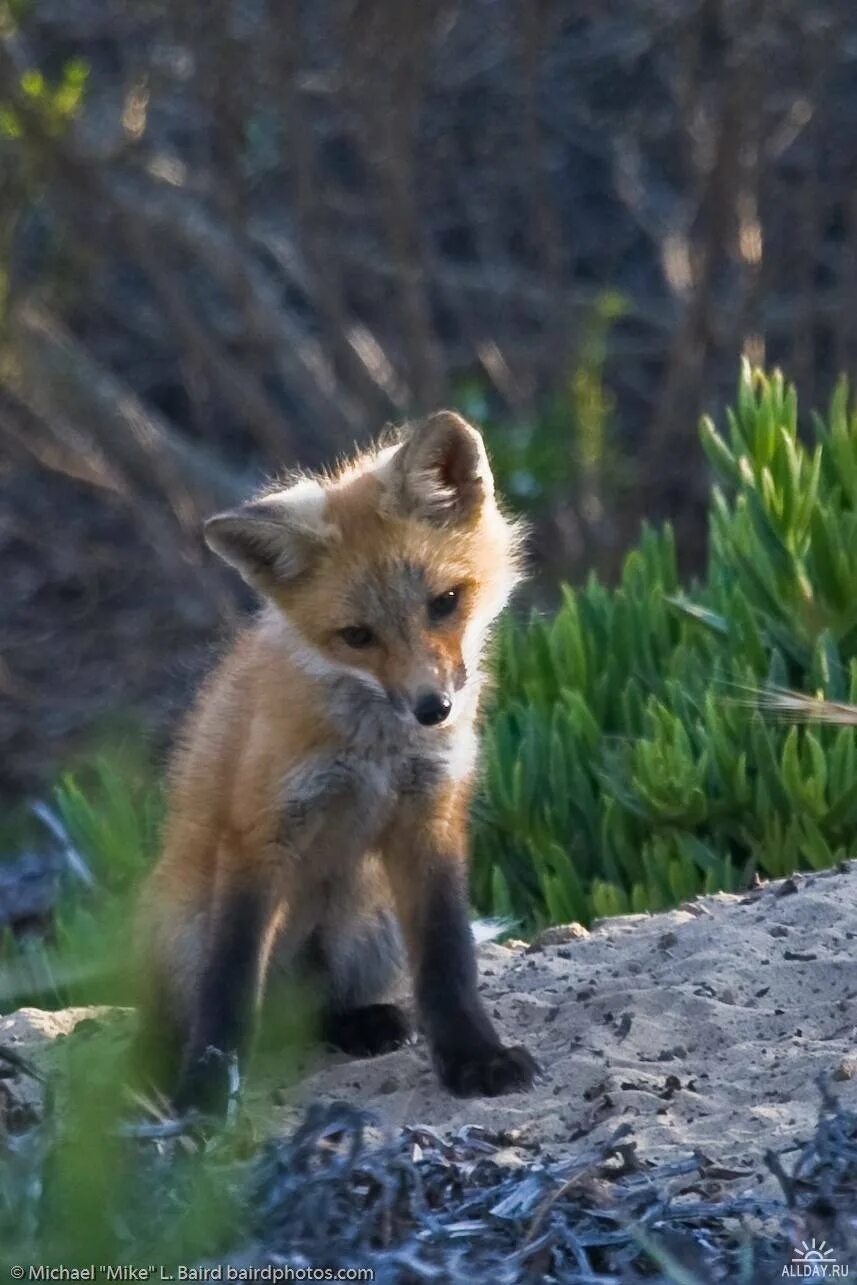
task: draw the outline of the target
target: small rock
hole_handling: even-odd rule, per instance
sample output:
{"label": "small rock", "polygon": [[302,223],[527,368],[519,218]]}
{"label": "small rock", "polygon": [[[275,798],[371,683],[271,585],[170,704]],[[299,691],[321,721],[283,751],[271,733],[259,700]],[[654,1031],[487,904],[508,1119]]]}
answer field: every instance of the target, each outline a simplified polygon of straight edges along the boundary
{"label": "small rock", "polygon": [[621,1015],[616,1026],[616,1034],[618,1039],[623,1040],[629,1033],[632,1026],[632,1013],[626,1012]]}
{"label": "small rock", "polygon": [[578,922],[572,922],[568,924],[552,926],[545,929],[537,936],[529,950],[534,951],[547,947],[565,945],[574,941],[584,939],[590,936],[589,930]]}
{"label": "small rock", "polygon": [[844,1058],[835,1069],[832,1074],[833,1081],[848,1081],[857,1077],[857,1058]]}
{"label": "small rock", "polygon": [[700,918],[706,916],[711,916],[711,911],[702,902],[690,901],[685,901],[680,904],[680,909],[696,918]]}
{"label": "small rock", "polygon": [[663,1094],[662,1096],[667,1099],[671,1099],[677,1091],[681,1090],[681,1080],[676,1076],[671,1074],[666,1077]]}

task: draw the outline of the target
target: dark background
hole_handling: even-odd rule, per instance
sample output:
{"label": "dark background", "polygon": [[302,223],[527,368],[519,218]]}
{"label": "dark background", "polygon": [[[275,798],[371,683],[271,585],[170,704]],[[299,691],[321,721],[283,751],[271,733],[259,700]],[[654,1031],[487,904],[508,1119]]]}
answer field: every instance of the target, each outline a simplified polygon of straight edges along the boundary
{"label": "dark background", "polygon": [[686,573],[704,559],[706,475],[695,432],[701,410],[719,411],[733,391],[740,356],[783,367],[799,385],[802,407],[825,402],[837,371],[854,369],[857,349],[857,7],[839,0],[474,0],[420,4],[397,0],[0,0],[0,788],[9,796],[39,788],[84,741],[126,726],[165,730],[217,638],[246,602],[201,546],[199,520],[282,466],[319,464],[394,421],[449,403],[485,424],[505,493],[532,518],[536,600],[549,601],[551,584],[595,568],[609,580],[644,518],[674,520]]}

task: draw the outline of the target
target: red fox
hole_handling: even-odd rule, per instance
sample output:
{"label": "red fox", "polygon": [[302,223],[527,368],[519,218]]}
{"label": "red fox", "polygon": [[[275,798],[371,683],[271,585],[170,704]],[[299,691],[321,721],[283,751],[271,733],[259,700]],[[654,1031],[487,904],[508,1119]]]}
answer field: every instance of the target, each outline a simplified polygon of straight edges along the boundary
{"label": "red fox", "polygon": [[231,1068],[247,1047],[269,962],[314,969],[323,987],[326,1040],[358,1057],[382,1053],[403,1044],[411,1035],[403,1011],[385,999],[409,960],[420,1019],[441,1082],[457,1095],[494,1095],[529,1087],[538,1068],[524,1047],[503,1047],[480,1000],[467,897],[467,816],[477,754],[476,728],[486,634],[519,577],[520,531],[500,510],[481,434],[456,414],[444,410],[403,431],[398,439],[323,477],[304,477],[206,522],[206,542],[264,596],[264,608],[202,687],[174,765],[163,850],[144,893],[139,921],[150,984],[147,1019],[176,1050],[174,1106],[222,1112],[228,1100]]}

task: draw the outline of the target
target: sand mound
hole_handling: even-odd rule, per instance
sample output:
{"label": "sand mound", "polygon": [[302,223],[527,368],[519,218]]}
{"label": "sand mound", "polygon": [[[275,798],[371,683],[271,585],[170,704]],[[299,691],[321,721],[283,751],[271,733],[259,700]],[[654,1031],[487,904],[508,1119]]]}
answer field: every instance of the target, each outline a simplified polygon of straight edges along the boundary
{"label": "sand mound", "polygon": [[746,896],[713,895],[670,913],[604,920],[589,933],[578,927],[551,930],[533,945],[487,946],[480,951],[481,990],[505,1038],[526,1043],[544,1069],[543,1081],[529,1094],[463,1102],[445,1095],[434,1078],[423,1043],[367,1062],[331,1055],[302,1081],[280,1116],[288,1126],[308,1100],[341,1098],[373,1108],[393,1124],[426,1124],[446,1131],[468,1123],[519,1133],[519,1144],[560,1154],[583,1138],[598,1142],[623,1122],[630,1123],[641,1154],[653,1159],[697,1148],[720,1163],[764,1174],[763,1151],[811,1136],[818,1109],[817,1076],[830,1076],[844,1105],[857,1108],[857,862],[839,870],[772,883]]}

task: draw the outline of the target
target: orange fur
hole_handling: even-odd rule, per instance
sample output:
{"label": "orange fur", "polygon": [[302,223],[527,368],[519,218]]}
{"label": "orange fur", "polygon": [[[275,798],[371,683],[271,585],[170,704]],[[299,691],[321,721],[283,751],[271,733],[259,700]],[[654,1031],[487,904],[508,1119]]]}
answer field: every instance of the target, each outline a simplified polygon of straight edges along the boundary
{"label": "orange fur", "polygon": [[[413,965],[418,969],[426,882],[444,863],[463,872],[481,675],[478,667],[488,629],[517,579],[519,535],[495,503],[490,473],[477,432],[447,412],[411,429],[398,445],[365,454],[326,479],[302,479],[295,488],[269,491],[253,504],[211,522],[209,541],[268,599],[265,607],[204,684],[174,760],[163,850],[141,904],[140,935],[150,980],[149,1021],[170,1023],[183,1044],[191,1036],[218,925],[242,896],[261,896],[259,990],[270,955],[292,963],[315,932],[327,932],[329,939],[368,937],[387,907],[395,908]],[[452,712],[440,726],[419,726],[414,705],[424,691],[450,693]],[[456,589],[456,609],[442,619],[430,618],[428,604]],[[372,643],[356,648],[345,640],[353,627],[371,628]]]}

